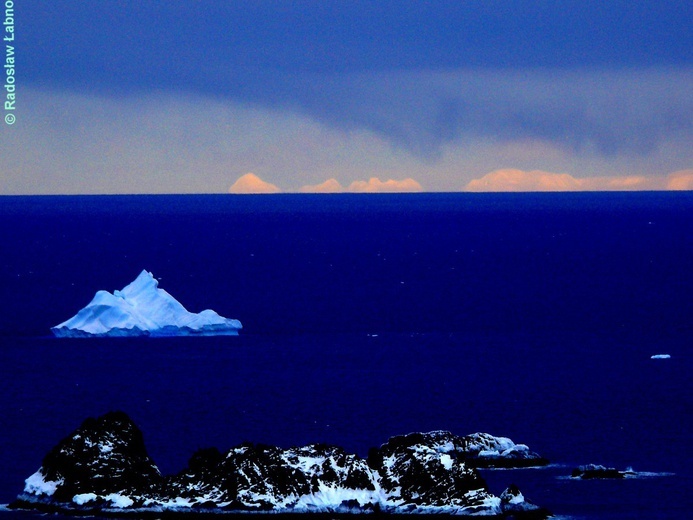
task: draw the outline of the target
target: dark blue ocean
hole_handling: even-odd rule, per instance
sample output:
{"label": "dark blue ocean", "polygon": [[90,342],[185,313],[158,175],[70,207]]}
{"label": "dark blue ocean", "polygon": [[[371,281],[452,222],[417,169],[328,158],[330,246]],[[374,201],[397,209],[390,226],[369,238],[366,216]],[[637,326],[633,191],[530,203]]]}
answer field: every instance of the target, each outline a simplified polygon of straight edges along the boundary
{"label": "dark blue ocean", "polygon": [[[181,470],[195,449],[212,446],[225,450],[245,440],[287,446],[319,442],[335,443],[362,455],[395,434],[443,429],[462,435],[482,430],[524,443],[554,462],[546,469],[483,471],[494,494],[515,482],[527,497],[562,516],[582,519],[683,518],[691,515],[693,416],[693,193],[644,193],[182,196],[0,197],[0,504],[12,501],[46,453],[86,418],[114,410],[125,410],[141,427],[150,454],[165,474]],[[48,329],[72,316],[100,289],[122,289],[144,269],[152,271],[165,289],[194,313],[209,308],[244,324],[240,337],[128,339],[55,339]],[[577,481],[564,478],[577,466],[588,462],[636,470],[650,475],[623,481]],[[651,360],[653,354],[671,354],[671,360]]]}

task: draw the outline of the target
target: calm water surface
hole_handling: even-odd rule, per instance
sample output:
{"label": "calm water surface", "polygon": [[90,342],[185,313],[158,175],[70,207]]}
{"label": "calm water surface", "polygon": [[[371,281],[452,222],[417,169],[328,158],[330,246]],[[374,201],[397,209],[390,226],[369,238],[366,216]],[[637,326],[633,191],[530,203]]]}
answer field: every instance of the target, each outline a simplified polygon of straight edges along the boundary
{"label": "calm water surface", "polygon": [[[689,194],[654,194],[341,196],[197,197],[11,197],[0,199],[0,355],[0,458],[0,502],[11,502],[47,451],[88,417],[116,409],[128,412],[143,430],[149,451],[164,473],[179,471],[196,449],[215,445],[223,450],[246,440],[287,446],[318,441],[339,444],[362,455],[394,434],[445,428],[459,434],[485,431],[524,443],[556,463],[545,470],[485,471],[492,492],[500,493],[509,482],[517,483],[528,497],[560,514],[582,518],[682,518],[691,483],[691,372],[693,261],[693,198]],[[49,327],[67,319],[88,302],[97,289],[119,290],[145,268],[155,273],[163,287],[193,312],[208,308],[242,321],[245,329],[238,338],[59,340],[49,337]],[[615,482],[579,482],[563,479],[576,464],[596,463],[654,473],[650,478]],[[672,354],[671,360],[650,360],[657,353]]]}

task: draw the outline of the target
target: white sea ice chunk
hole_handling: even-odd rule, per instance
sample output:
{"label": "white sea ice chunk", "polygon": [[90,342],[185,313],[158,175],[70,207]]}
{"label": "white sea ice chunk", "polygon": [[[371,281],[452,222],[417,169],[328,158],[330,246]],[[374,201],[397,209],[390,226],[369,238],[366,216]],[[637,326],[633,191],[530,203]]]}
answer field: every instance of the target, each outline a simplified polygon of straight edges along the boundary
{"label": "white sea ice chunk", "polygon": [[657,354],[651,356],[651,359],[670,359],[671,357],[671,355],[667,354]]}

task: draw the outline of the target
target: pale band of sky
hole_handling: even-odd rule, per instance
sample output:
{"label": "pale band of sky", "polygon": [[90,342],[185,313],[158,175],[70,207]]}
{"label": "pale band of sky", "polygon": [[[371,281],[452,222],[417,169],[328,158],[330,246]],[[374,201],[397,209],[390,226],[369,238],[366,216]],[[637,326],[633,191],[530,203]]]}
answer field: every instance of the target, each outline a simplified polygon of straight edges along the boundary
{"label": "pale band of sky", "polygon": [[[256,191],[301,192],[615,190],[691,189],[690,171],[693,166],[693,72],[688,69],[616,72],[591,71],[549,74],[545,71],[473,72],[337,77],[315,80],[315,105],[262,104],[182,93],[156,92],[101,96],[18,85],[17,123],[0,127],[0,194],[204,193],[252,192]],[[249,171],[258,177],[235,185]],[[299,83],[305,89],[311,77],[306,75]]]}

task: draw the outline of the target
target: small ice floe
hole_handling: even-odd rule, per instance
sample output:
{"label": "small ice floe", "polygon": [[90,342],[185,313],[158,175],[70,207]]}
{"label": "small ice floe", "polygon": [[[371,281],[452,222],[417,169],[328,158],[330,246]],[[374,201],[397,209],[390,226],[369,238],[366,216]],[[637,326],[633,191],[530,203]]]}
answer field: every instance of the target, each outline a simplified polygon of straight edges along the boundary
{"label": "small ice floe", "polygon": [[667,354],[655,354],[657,355],[652,355],[650,359],[670,359],[671,357],[671,355]]}

